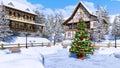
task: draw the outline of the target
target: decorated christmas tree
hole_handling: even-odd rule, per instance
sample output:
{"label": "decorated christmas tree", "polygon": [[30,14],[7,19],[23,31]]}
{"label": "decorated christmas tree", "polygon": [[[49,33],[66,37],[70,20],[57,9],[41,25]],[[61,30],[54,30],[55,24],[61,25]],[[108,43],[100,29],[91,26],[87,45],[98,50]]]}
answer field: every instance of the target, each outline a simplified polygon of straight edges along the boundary
{"label": "decorated christmas tree", "polygon": [[94,49],[93,48],[91,45],[91,43],[89,37],[89,33],[86,27],[86,26],[85,22],[81,19],[80,19],[78,24],[77,22],[77,29],[74,40],[73,39],[72,45],[69,51],[70,51],[71,54],[76,54],[78,59],[85,59],[86,55],[94,54],[93,53]]}

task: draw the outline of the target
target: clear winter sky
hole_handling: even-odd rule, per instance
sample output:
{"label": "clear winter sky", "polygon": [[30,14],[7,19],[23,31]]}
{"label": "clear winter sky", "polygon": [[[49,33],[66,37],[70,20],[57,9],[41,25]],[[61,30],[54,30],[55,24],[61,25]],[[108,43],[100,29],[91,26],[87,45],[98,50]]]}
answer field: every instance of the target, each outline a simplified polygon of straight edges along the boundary
{"label": "clear winter sky", "polygon": [[[40,8],[41,12],[47,13],[45,14],[52,13],[53,14],[58,11],[61,11],[65,17],[70,16],[71,12],[75,9],[74,8],[79,1],[79,0],[22,0],[20,1],[25,1],[29,3],[38,7],[39,10]],[[120,12],[120,0],[80,0],[81,1],[82,1],[86,4],[89,9],[90,7],[90,9],[93,13],[97,8],[99,6],[105,6],[107,9],[110,15],[112,15],[119,14]]]}

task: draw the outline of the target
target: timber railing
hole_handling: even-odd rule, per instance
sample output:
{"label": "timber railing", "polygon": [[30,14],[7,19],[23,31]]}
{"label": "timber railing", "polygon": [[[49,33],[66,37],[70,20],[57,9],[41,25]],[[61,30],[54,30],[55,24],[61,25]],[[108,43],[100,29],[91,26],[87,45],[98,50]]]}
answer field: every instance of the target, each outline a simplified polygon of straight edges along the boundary
{"label": "timber railing", "polygon": [[[93,48],[97,49],[95,48],[105,47],[109,47],[107,48],[111,47],[115,47],[115,43],[113,42],[94,42],[96,43],[92,42],[92,44]],[[62,45],[65,49],[67,46],[71,46],[72,43],[62,43]],[[120,47],[120,43],[118,41],[116,44],[116,47]]]}
{"label": "timber railing", "polygon": [[[99,43],[94,43],[92,44],[94,48],[106,47],[110,48],[108,47],[115,47],[115,43],[111,42],[113,43],[109,42],[104,43],[106,42],[103,43],[99,42],[101,43],[97,42]],[[116,47],[120,47],[120,44],[119,41],[116,45]]]}
{"label": "timber railing", "polygon": [[[26,43],[19,43],[17,44],[0,44],[0,49],[11,48],[17,48],[26,47]],[[50,47],[52,45],[49,43],[27,43],[27,47],[31,47],[40,46],[45,46]]]}

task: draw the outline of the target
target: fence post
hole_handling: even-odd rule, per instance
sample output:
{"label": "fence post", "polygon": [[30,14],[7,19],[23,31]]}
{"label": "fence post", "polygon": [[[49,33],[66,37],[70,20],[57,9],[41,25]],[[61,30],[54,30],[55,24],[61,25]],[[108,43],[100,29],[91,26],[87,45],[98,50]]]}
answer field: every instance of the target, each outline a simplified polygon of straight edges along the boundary
{"label": "fence post", "polygon": [[33,43],[31,43],[32,48],[33,47]]}
{"label": "fence post", "polygon": [[63,42],[61,44],[63,47]]}
{"label": "fence post", "polygon": [[51,46],[49,42],[48,45],[49,48]]}
{"label": "fence post", "polygon": [[20,48],[20,44],[18,42],[18,48]]}
{"label": "fence post", "polygon": [[4,44],[1,44],[1,49],[3,49]]}
{"label": "fence post", "polygon": [[95,42],[93,45],[94,50],[96,47],[95,46]]}
{"label": "fence post", "polygon": [[110,44],[111,46],[110,42],[109,42],[107,47],[110,48]]}
{"label": "fence post", "polygon": [[43,47],[43,42],[42,45]]}

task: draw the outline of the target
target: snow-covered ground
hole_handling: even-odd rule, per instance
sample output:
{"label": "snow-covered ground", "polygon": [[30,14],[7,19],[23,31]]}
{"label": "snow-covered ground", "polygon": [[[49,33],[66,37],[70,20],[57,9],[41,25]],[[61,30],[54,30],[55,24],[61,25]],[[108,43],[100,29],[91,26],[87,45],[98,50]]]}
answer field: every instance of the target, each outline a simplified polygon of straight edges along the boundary
{"label": "snow-covered ground", "polygon": [[77,59],[74,57],[70,57],[70,52],[69,54],[68,49],[64,49],[55,54],[45,56],[46,60],[45,58],[45,68],[120,68],[120,63],[119,65],[120,61],[120,48],[108,48],[110,49],[106,48],[100,48],[100,50],[95,50],[95,51],[94,55],[88,57],[84,60]]}
{"label": "snow-covered ground", "polygon": [[[49,40],[45,38],[33,37],[27,37],[27,43],[46,43],[51,42]],[[0,42],[0,43],[5,44],[15,44],[22,43],[26,43],[26,37],[13,37],[12,41],[9,41],[9,40],[5,42]]]}
{"label": "snow-covered ground", "polygon": [[17,68],[15,67],[20,68],[44,68],[44,56],[47,55],[56,53],[63,48],[60,46],[53,46],[51,47],[47,48],[49,47],[29,47],[28,49],[24,48],[21,48],[21,52],[19,53],[11,53],[8,49],[2,50],[0,50],[0,68],[9,68],[7,67],[12,68]]}
{"label": "snow-covered ground", "polygon": [[[70,46],[66,47],[68,48],[63,48],[61,45],[61,43],[57,43],[55,46],[47,47],[46,46],[42,47],[29,47],[28,49],[24,48],[19,49],[22,51],[19,53],[11,53],[8,49],[0,50],[0,68],[17,68],[15,67],[20,68],[120,68],[120,48],[116,48],[112,47],[108,48],[102,47],[96,50],[95,49],[94,55],[88,56],[87,56],[85,60],[81,60],[74,57],[76,56],[71,56],[69,52],[69,50]],[[71,41],[64,41],[64,43],[67,42],[69,43]],[[119,41],[118,39],[117,41]],[[113,40],[112,42],[114,42]]]}
{"label": "snow-covered ground", "polygon": [[0,50],[0,68],[17,68],[15,67],[20,68],[119,68],[120,66],[120,48],[112,48],[114,47],[108,48],[101,48],[97,50],[95,50],[94,55],[88,56],[87,56],[85,60],[76,59],[75,56],[72,57],[69,52],[69,47],[67,48],[62,48],[62,46],[58,45],[59,46],[45,47],[29,47],[28,49],[24,48],[21,48],[21,52],[19,53],[10,53],[7,49],[3,50]]}

